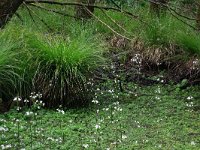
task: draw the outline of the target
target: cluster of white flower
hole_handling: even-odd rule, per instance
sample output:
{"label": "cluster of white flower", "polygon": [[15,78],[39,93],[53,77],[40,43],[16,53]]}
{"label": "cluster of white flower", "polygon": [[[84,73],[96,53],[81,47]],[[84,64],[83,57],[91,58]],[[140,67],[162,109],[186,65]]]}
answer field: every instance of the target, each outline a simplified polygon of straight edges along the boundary
{"label": "cluster of white flower", "polygon": [[59,138],[48,137],[47,140],[50,141],[60,143],[62,143],[62,138],[61,137]]}
{"label": "cluster of white flower", "polygon": [[0,132],[7,132],[9,129],[7,127],[3,126],[4,127],[0,126]]}
{"label": "cluster of white flower", "polygon": [[99,101],[95,99],[94,100],[93,98],[92,103],[97,104],[99,103]]}
{"label": "cluster of white flower", "polygon": [[199,61],[200,60],[196,59],[192,62],[192,68],[193,70],[198,69],[199,69]]}
{"label": "cluster of white flower", "polygon": [[64,114],[65,114],[64,110],[58,108],[56,109],[59,113]]}
{"label": "cluster of white flower", "polygon": [[19,111],[23,108],[18,106],[16,109],[18,111]]}
{"label": "cluster of white flower", "polygon": [[186,106],[189,107],[193,107],[194,105],[194,103],[192,102],[186,103]]}
{"label": "cluster of white flower", "polygon": [[124,140],[128,138],[127,137],[126,135],[122,135],[122,139]]}
{"label": "cluster of white flower", "polygon": [[87,149],[88,147],[89,149],[89,144],[83,144],[83,146],[82,144],[83,148]]}
{"label": "cluster of white flower", "polygon": [[197,144],[193,141],[191,141],[191,145],[193,145],[193,146]]}
{"label": "cluster of white flower", "polygon": [[101,110],[106,111],[110,110],[108,109],[110,108],[104,108]]}
{"label": "cluster of white flower", "polygon": [[186,98],[188,99],[186,100],[190,100],[193,99],[193,98],[194,97],[190,96]]}
{"label": "cluster of white flower", "polygon": [[2,150],[7,149],[9,149],[13,146],[10,144],[6,145],[1,145]]}
{"label": "cluster of white flower", "polygon": [[158,96],[156,96],[155,99],[159,100],[162,99]]}
{"label": "cluster of white flower", "polygon": [[18,96],[14,98],[13,101],[17,101],[18,102],[23,101],[21,100],[23,99]]}
{"label": "cluster of white flower", "polygon": [[136,62],[134,63],[141,64],[142,62],[141,55],[139,54],[135,54],[133,58],[132,57],[131,62]]}
{"label": "cluster of white flower", "polygon": [[114,92],[113,88],[112,90],[108,90],[108,93],[114,93]]}
{"label": "cluster of white flower", "polygon": [[4,119],[0,119],[0,122],[6,122],[6,120]]}
{"label": "cluster of white flower", "polygon": [[131,62],[135,65],[137,66],[135,66],[137,70],[137,73],[140,73],[141,71],[142,62],[142,58],[140,54],[135,54],[133,58],[132,57]]}
{"label": "cluster of white flower", "polygon": [[95,127],[96,129],[100,129],[102,127],[98,124],[96,124]]}
{"label": "cluster of white flower", "polygon": [[28,99],[24,99],[24,102],[27,103],[30,101]]}
{"label": "cluster of white flower", "polygon": [[26,116],[30,116],[34,114],[33,112],[29,111],[28,110],[25,114]]}
{"label": "cluster of white flower", "polygon": [[113,105],[115,107],[113,107],[115,111],[120,111],[121,113],[122,109],[120,106],[118,101],[116,102],[114,102]]}
{"label": "cluster of white flower", "polygon": [[38,93],[32,92],[30,96],[30,98],[35,99],[41,99],[42,98],[42,94],[40,93]]}
{"label": "cluster of white flower", "polygon": [[40,109],[42,109],[40,108],[45,106],[45,103],[41,100],[36,100],[35,102],[34,100],[34,105],[33,106],[39,110]]}
{"label": "cluster of white flower", "polygon": [[159,93],[160,94],[161,93],[161,89],[159,85],[158,87],[155,91],[155,93]]}

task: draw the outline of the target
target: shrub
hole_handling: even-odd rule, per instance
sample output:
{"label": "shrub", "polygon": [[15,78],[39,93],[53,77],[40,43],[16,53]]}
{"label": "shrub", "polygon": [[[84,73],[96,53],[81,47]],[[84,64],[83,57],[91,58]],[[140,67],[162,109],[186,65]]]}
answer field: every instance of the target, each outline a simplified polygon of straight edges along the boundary
{"label": "shrub", "polygon": [[63,37],[49,36],[45,38],[39,35],[29,38],[28,42],[33,56],[33,62],[32,66],[38,67],[35,76],[34,81],[34,85],[36,92],[42,93],[44,102],[46,103],[48,107],[56,107],[60,105],[67,106],[76,104],[86,104],[87,102],[88,91],[87,86],[87,82],[92,76],[92,71],[96,68],[100,66],[104,60],[102,57],[102,51],[103,49],[101,41],[98,41],[94,36],[88,35],[88,31],[84,30],[75,37],[70,40],[64,39]]}

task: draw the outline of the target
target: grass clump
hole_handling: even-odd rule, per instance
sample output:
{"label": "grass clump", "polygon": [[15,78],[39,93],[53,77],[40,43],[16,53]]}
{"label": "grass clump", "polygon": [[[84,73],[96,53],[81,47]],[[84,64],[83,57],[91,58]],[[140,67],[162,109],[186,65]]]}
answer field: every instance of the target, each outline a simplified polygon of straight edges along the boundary
{"label": "grass clump", "polygon": [[45,103],[50,107],[56,107],[60,105],[67,106],[73,104],[86,104],[87,100],[88,91],[87,86],[87,82],[92,76],[92,71],[96,68],[102,65],[103,60],[102,56],[103,48],[102,44],[98,42],[96,37],[87,36],[87,31],[82,31],[78,36],[71,39],[65,39],[59,36],[49,36],[45,38],[38,35],[30,38],[28,42],[32,52],[34,62],[32,66],[38,67],[34,78],[34,86],[36,91],[42,93]]}

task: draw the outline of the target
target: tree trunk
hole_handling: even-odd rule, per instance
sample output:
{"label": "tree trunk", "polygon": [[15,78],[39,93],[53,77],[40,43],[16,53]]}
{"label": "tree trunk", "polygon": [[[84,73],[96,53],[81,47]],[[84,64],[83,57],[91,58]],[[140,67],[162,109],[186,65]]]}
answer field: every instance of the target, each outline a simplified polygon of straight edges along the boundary
{"label": "tree trunk", "polygon": [[165,12],[166,11],[166,7],[163,5],[167,5],[169,0],[154,0],[150,1],[150,12],[153,14],[157,14],[155,15],[160,16],[161,12]]}
{"label": "tree trunk", "polygon": [[197,5],[198,5],[197,15],[196,19],[197,21],[196,22],[197,30],[200,31],[200,0],[199,1]]}
{"label": "tree trunk", "polygon": [[17,10],[21,4],[22,4],[23,0],[0,0],[0,28],[3,28],[9,20],[10,20],[13,15]]}
{"label": "tree trunk", "polygon": [[[90,19],[92,16],[90,12],[91,12],[93,13],[94,11],[94,7],[90,6],[85,7],[83,6],[76,6],[75,10],[76,8],[76,17],[83,19]],[[77,0],[77,3],[81,3],[90,5],[94,5],[95,4],[95,0]],[[88,10],[90,11],[89,13]]]}

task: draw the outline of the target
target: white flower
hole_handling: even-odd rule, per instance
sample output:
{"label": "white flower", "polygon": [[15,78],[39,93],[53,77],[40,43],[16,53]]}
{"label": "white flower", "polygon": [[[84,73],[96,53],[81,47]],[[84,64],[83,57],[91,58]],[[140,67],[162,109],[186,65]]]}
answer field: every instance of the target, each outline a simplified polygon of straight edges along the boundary
{"label": "white flower", "polygon": [[26,99],[24,101],[25,103],[30,101]]}
{"label": "white flower", "polygon": [[186,98],[188,99],[186,100],[190,100],[193,99],[193,98],[194,97],[190,96]]}
{"label": "white flower", "polygon": [[26,112],[26,114],[24,115],[29,116],[33,114],[33,112],[32,112]]}
{"label": "white flower", "polygon": [[12,147],[11,144],[7,144],[9,145],[1,145],[2,150],[11,148]]}
{"label": "white flower", "polygon": [[195,145],[197,144],[193,141],[191,141],[191,145]]}
{"label": "white flower", "polygon": [[103,111],[108,111],[110,109],[108,108],[103,108]]}
{"label": "white flower", "polygon": [[64,110],[62,110],[58,108],[59,109],[56,109],[59,113],[64,114],[65,114]]}
{"label": "white flower", "polygon": [[89,146],[89,144],[84,144],[82,145],[84,148],[88,148]]}
{"label": "white flower", "polygon": [[21,98],[17,96],[17,97],[14,98],[13,101],[21,101],[22,99]]}
{"label": "white flower", "polygon": [[126,135],[122,135],[122,139],[126,139],[128,137]]}
{"label": "white flower", "polygon": [[4,131],[4,132],[8,131],[8,128],[4,127],[0,127],[0,131]]}
{"label": "white flower", "polygon": [[22,107],[17,107],[16,109],[18,112],[21,108]]}
{"label": "white flower", "polygon": [[65,114],[64,110],[59,111],[63,114]]}
{"label": "white flower", "polygon": [[100,102],[97,100],[93,100],[91,101],[95,104],[98,104]]}
{"label": "white flower", "polygon": [[156,96],[155,98],[158,100],[160,100],[160,97]]}
{"label": "white flower", "polygon": [[115,91],[113,90],[108,90],[109,93],[113,93]]}
{"label": "white flower", "polygon": [[100,128],[100,125],[96,124],[98,125],[95,125],[95,128],[98,129]]}

